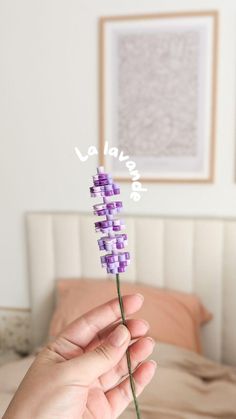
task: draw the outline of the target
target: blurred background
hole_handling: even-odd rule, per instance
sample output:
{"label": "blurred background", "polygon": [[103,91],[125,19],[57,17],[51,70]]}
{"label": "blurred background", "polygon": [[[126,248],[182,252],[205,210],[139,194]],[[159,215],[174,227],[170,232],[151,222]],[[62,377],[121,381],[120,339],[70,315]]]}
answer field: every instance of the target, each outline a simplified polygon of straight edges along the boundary
{"label": "blurred background", "polygon": [[[231,222],[236,216],[235,154],[236,56],[236,2],[232,0],[162,0],[71,0],[67,1],[55,0],[0,0],[0,175],[1,207],[0,230],[0,345],[2,366],[32,349],[31,326],[32,296],[30,283],[33,269],[29,262],[29,249],[32,244],[27,241],[26,214],[35,212],[40,213],[68,212],[89,213],[93,204],[88,193],[88,185],[98,163],[98,156],[92,156],[83,164],[73,151],[76,146],[86,155],[89,146],[94,145],[99,149],[100,82],[99,69],[99,18],[107,16],[213,11],[218,12],[217,77],[215,87],[215,146],[212,157],[214,161],[214,179],[211,183],[167,182],[145,182],[144,186],[148,189],[137,204],[130,199],[131,182],[122,182],[122,197],[128,217],[156,217],[162,219],[177,218],[219,220],[221,226],[225,219]],[[227,263],[223,260],[220,270],[233,261],[236,250],[229,243],[236,243],[233,238],[228,244],[230,256]],[[224,302],[225,307],[235,292],[235,288],[228,288]],[[203,291],[198,293],[202,287],[189,287],[204,300],[207,284]],[[222,412],[215,416],[209,410],[203,417],[234,417]],[[232,323],[234,314],[232,307],[227,319]],[[186,287],[172,286],[174,290],[189,291]],[[171,413],[160,416],[154,413],[154,417],[172,418]],[[232,352],[236,341],[235,335],[230,343]],[[218,310],[218,306],[212,308],[206,304],[211,313]],[[190,418],[189,414],[180,413],[178,417]],[[233,274],[230,270],[230,283],[233,287]],[[209,293],[213,290],[215,284],[209,283]],[[223,281],[217,292],[223,294]],[[205,243],[208,238],[202,236],[200,243]],[[136,276],[139,282],[149,282],[144,279]],[[231,401],[235,390],[235,385],[231,391]],[[215,265],[215,260],[211,259],[208,264]],[[169,259],[169,264],[179,263]],[[218,326],[222,331],[224,321]],[[233,363],[232,357],[225,363]],[[195,412],[193,418],[201,416]],[[181,273],[187,271],[181,266]]]}

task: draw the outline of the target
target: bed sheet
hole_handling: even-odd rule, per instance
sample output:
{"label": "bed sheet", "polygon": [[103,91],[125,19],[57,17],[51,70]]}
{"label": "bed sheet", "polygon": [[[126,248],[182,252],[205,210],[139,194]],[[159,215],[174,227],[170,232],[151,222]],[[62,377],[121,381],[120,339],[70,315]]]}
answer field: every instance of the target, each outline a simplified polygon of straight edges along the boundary
{"label": "bed sheet", "polygon": [[[195,353],[178,347],[161,343],[157,344],[151,359],[156,360],[158,365],[156,374],[153,380],[145,390],[139,399],[142,415],[142,419],[197,419],[201,418],[208,419],[216,418],[227,419],[236,419],[236,369],[232,367],[219,364]],[[4,365],[0,367],[0,416],[2,416],[13,395],[26,372],[34,359],[34,356],[30,356]],[[121,417],[123,419],[131,419],[135,417],[132,403],[127,410]]]}

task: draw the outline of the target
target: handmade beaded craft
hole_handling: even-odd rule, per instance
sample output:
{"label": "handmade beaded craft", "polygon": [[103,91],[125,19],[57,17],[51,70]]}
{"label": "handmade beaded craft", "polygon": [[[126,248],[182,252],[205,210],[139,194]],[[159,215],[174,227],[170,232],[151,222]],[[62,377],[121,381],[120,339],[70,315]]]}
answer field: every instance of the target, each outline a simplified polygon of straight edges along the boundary
{"label": "handmade beaded craft", "polygon": [[121,231],[125,229],[125,224],[123,220],[114,217],[121,212],[123,206],[121,201],[110,201],[108,197],[120,194],[120,189],[118,185],[114,183],[111,174],[105,173],[103,167],[97,167],[97,174],[93,178],[93,185],[90,189],[90,193],[92,197],[102,197],[104,202],[93,206],[94,214],[98,216],[105,216],[106,218],[101,221],[95,222],[95,231],[107,234],[107,236],[104,236],[97,240],[100,251],[107,251],[112,252],[101,257],[101,262],[103,268],[104,266],[109,274],[115,274],[125,272],[126,269],[130,262],[130,256],[129,252],[120,252],[128,243],[127,234],[119,233]]}

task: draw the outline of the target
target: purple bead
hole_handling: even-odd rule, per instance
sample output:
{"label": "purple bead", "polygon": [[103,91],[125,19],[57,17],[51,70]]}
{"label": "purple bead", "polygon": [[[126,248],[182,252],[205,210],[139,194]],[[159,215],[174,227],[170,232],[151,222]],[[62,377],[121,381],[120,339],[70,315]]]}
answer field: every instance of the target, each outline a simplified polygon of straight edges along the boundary
{"label": "purple bead", "polygon": [[107,203],[106,207],[108,208],[106,209],[113,209],[117,206],[115,206],[115,202],[109,202],[111,203]]}
{"label": "purple bead", "polygon": [[102,179],[104,180],[98,180],[94,181],[94,186],[97,187],[101,186],[108,185],[108,181],[109,182],[107,179]]}
{"label": "purple bead", "polygon": [[100,227],[104,228],[109,227],[109,222],[107,221],[101,221],[100,223]]}
{"label": "purple bead", "polygon": [[95,181],[100,180],[107,180],[109,178],[108,174],[104,174],[106,173],[102,174],[98,174],[98,175],[93,177],[93,178]]}
{"label": "purple bead", "polygon": [[107,257],[106,258],[107,263],[111,263],[112,261],[114,264],[115,260],[114,257],[111,255]]}
{"label": "purple bead", "polygon": [[116,186],[113,185],[113,190],[115,195],[120,194],[120,188]]}
{"label": "purple bead", "polygon": [[121,229],[121,227],[119,226],[113,226],[113,231],[120,231]]}
{"label": "purple bead", "polygon": [[112,191],[113,189],[112,185],[109,184],[104,186],[105,191]]}
{"label": "purple bead", "polygon": [[106,211],[104,208],[103,210],[99,210],[97,211],[97,215],[101,216],[102,215],[106,215]]}

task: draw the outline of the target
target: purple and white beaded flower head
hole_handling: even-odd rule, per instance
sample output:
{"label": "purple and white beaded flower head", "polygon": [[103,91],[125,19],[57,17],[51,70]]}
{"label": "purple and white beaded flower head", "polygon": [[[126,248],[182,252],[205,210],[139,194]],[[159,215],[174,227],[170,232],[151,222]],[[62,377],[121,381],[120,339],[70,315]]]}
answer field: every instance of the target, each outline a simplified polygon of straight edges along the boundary
{"label": "purple and white beaded flower head", "polygon": [[114,183],[111,175],[104,172],[104,167],[97,167],[97,174],[93,176],[93,185],[90,189],[90,193],[92,197],[103,197],[103,203],[100,203],[93,206],[94,214],[99,216],[105,216],[105,219],[95,222],[95,231],[100,232],[107,235],[101,237],[98,241],[98,245],[100,250],[108,251],[109,253],[101,257],[101,265],[107,269],[107,273],[112,274],[117,274],[125,271],[130,262],[130,254],[126,251],[122,251],[128,243],[127,234],[120,232],[125,229],[125,225],[124,221],[114,217],[120,213],[123,206],[121,201],[110,201],[109,197],[120,194],[120,189],[118,185]]}

